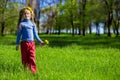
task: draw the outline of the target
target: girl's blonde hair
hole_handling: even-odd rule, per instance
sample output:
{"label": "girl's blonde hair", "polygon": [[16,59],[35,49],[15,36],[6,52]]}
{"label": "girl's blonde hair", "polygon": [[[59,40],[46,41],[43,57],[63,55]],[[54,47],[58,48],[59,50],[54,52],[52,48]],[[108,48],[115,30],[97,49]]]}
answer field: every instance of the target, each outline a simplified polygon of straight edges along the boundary
{"label": "girl's blonde hair", "polygon": [[32,9],[33,8],[28,7],[24,7],[26,8],[21,9],[19,13],[18,25],[18,27],[20,23],[23,18],[24,12],[26,9],[30,11],[31,15],[31,19],[30,19],[33,23],[34,21],[34,13]]}

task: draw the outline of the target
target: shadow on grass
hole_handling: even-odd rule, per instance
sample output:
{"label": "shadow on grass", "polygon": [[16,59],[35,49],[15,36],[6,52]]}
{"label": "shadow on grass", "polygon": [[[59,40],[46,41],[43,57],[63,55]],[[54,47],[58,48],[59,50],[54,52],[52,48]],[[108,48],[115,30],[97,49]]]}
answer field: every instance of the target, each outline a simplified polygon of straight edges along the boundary
{"label": "shadow on grass", "polygon": [[45,38],[49,40],[50,42],[49,46],[52,47],[61,47],[70,46],[74,44],[81,46],[87,49],[92,48],[98,47],[99,48],[110,48],[108,47],[120,49],[120,37],[113,37],[99,36],[84,36],[86,37],[80,36],[74,36],[76,37],[68,36],[61,36],[63,37],[59,36],[48,36],[50,37],[46,36],[48,37],[42,37],[44,40]]}
{"label": "shadow on grass", "polygon": [[[68,35],[59,35],[61,36],[55,35],[40,35],[41,39],[44,40],[46,39],[49,40],[49,44],[50,42],[49,46],[52,47],[63,47],[70,46],[74,44],[81,46],[86,49],[94,48],[98,47],[99,48],[110,48],[108,47],[120,49],[120,36],[116,37],[107,37],[103,35],[99,36],[90,35],[83,37],[85,36],[79,36],[79,35],[72,37],[74,36]],[[2,37],[0,40],[0,44],[3,45],[15,45],[15,43],[16,37],[14,36],[5,36],[7,37]],[[35,44],[38,46],[38,43]]]}

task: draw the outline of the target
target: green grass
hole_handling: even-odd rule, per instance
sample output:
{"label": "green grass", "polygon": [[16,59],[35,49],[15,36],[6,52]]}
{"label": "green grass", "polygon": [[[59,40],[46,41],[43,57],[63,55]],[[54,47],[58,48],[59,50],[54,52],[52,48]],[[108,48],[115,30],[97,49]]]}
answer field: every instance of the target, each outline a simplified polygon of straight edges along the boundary
{"label": "green grass", "polygon": [[103,35],[99,37],[91,35],[88,35],[84,37],[82,36],[77,36],[73,37],[70,35],[60,35],[62,36],[54,35],[40,35],[42,40],[48,39],[50,42],[50,44],[40,48],[37,42],[36,47],[36,55],[37,73],[36,75],[32,75],[31,72],[29,72],[27,73],[23,68],[21,63],[21,59],[20,50],[19,51],[15,51],[15,38],[17,38],[13,35],[7,35],[9,36],[1,37],[0,38],[0,80],[120,80],[120,37],[116,38],[117,37],[106,37]]}

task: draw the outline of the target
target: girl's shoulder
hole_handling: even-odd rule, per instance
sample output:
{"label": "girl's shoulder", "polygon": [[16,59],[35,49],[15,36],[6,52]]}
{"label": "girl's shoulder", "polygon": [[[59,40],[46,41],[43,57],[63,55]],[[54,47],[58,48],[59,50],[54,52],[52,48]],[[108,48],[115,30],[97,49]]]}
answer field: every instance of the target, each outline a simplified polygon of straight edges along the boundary
{"label": "girl's shoulder", "polygon": [[21,26],[25,24],[25,23],[21,21],[19,25],[21,25]]}

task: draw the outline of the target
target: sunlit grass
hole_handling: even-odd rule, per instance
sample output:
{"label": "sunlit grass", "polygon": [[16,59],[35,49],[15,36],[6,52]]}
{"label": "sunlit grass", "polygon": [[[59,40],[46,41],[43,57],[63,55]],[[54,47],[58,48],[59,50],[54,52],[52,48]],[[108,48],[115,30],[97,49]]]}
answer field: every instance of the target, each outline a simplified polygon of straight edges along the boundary
{"label": "sunlit grass", "polygon": [[[15,36],[11,36],[12,38],[9,36],[3,37],[2,42],[0,42],[0,79],[3,80],[119,80],[120,78],[120,47],[117,45],[120,45],[119,40],[119,36],[118,38],[112,37],[114,38],[110,38],[99,36],[101,37],[89,36],[85,37],[79,36],[72,37],[68,35],[56,36],[40,35],[43,40],[46,39],[50,41],[50,44],[45,46],[41,48],[37,43],[36,46],[36,55],[37,71],[36,75],[32,75],[31,72],[26,72],[23,68],[21,63],[21,59],[20,50],[19,51],[15,51]],[[6,40],[9,39],[9,41]]]}

